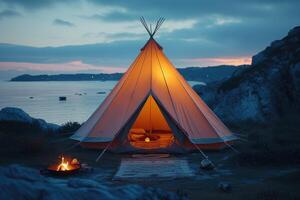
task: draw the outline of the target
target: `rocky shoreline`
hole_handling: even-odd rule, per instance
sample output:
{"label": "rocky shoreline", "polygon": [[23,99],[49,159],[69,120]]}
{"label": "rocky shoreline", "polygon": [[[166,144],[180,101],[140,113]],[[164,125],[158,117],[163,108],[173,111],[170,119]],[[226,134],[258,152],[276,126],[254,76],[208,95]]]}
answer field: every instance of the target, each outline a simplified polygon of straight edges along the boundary
{"label": "rocky shoreline", "polygon": [[208,84],[207,87],[199,86],[193,87],[196,91],[208,104],[221,119],[227,122],[250,121],[260,122],[264,123],[271,122],[278,120],[283,116],[287,114],[292,110],[299,109],[300,99],[300,27],[296,27],[289,31],[288,35],[282,39],[272,42],[270,46],[253,57],[251,66],[241,68],[234,73],[231,78],[219,82]]}
{"label": "rocky shoreline", "polygon": [[58,200],[67,199],[100,199],[107,200],[126,199],[130,200],[143,199],[158,199],[181,200],[189,199],[187,197],[171,192],[165,191],[161,189],[149,187],[144,187],[137,184],[129,184],[121,186],[117,186],[113,187],[107,183],[103,183],[101,176],[101,174],[92,178],[75,178],[61,179],[45,177],[40,174],[38,170],[20,165],[10,165],[5,167],[0,167],[0,199],[23,199],[54,199]]}

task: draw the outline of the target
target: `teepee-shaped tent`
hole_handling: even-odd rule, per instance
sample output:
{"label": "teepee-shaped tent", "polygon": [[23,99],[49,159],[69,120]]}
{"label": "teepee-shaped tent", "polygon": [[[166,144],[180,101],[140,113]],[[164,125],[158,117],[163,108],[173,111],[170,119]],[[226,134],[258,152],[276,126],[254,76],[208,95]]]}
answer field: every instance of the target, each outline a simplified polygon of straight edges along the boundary
{"label": "teepee-shaped tent", "polygon": [[150,38],[143,48],[138,56],[111,92],[93,114],[71,138],[80,141],[81,145],[91,148],[104,148],[109,147],[110,150],[119,151],[136,151],[145,152],[149,151],[170,152],[179,152],[196,149],[219,149],[237,138],[231,132],[193,90],[164,54],[161,46],[152,38],[164,20],[159,20],[154,30],[149,29],[142,17],[141,20],[149,34]]}

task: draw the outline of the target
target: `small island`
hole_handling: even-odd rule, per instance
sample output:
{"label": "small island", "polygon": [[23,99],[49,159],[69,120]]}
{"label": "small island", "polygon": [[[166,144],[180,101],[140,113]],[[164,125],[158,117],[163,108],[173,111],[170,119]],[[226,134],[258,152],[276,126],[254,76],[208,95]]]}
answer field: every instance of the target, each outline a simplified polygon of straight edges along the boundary
{"label": "small island", "polygon": [[124,73],[114,73],[108,74],[104,73],[96,74],[85,74],[82,73],[78,74],[67,74],[47,75],[34,75],[24,74],[13,78],[9,81],[106,81],[119,80],[123,74]]}
{"label": "small island", "polygon": [[[221,66],[207,67],[198,67],[176,68],[183,76],[187,81],[195,81],[206,82],[206,83],[220,80],[229,78],[239,67],[244,67],[244,65],[240,66],[222,65]],[[87,74],[81,73],[79,74],[68,74],[46,75],[34,75],[24,74],[13,78],[9,81],[19,82],[17,81],[117,81],[122,77],[123,73],[113,73],[109,74],[107,73],[91,74]]]}

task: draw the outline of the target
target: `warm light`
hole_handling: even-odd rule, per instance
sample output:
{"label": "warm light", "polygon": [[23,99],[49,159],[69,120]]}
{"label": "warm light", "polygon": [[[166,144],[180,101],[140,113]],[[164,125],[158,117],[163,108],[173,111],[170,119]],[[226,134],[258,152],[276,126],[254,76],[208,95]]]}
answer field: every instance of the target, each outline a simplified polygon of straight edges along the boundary
{"label": "warm light", "polygon": [[234,65],[239,66],[237,65],[251,64],[252,60],[251,56],[244,56],[240,57],[216,57],[200,58],[186,59],[182,59],[183,64],[205,66],[224,65]]}
{"label": "warm light", "polygon": [[70,170],[69,167],[69,162],[68,161],[66,162],[64,161],[64,157],[61,158],[61,162],[59,165],[58,164],[57,171],[65,171]]}
{"label": "warm light", "polygon": [[150,138],[148,137],[146,137],[145,140],[145,142],[150,142]]}
{"label": "warm light", "polygon": [[71,165],[78,165],[79,163],[79,161],[75,158],[71,161]]}

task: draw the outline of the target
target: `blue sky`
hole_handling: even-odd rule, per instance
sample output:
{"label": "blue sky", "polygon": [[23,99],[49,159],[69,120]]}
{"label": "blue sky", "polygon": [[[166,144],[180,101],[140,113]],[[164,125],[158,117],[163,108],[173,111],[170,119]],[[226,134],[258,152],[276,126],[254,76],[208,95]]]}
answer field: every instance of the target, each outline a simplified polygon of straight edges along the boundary
{"label": "blue sky", "polygon": [[164,47],[164,51],[177,67],[217,65],[222,64],[238,64],[251,62],[251,56],[263,49],[272,41],[285,36],[292,27],[299,25],[300,19],[300,1],[292,0],[281,1],[277,0],[198,0],[192,1],[170,0],[159,0],[145,1],[135,0],[129,1],[116,0],[0,0],[0,75],[19,73],[49,73],[102,72],[125,71],[149,37],[139,21],[139,16],[144,16],[146,20],[153,23],[158,17],[165,17],[166,21],[156,36],[157,41]]}

